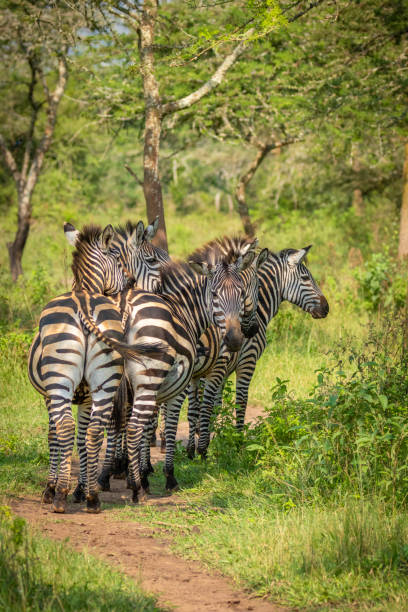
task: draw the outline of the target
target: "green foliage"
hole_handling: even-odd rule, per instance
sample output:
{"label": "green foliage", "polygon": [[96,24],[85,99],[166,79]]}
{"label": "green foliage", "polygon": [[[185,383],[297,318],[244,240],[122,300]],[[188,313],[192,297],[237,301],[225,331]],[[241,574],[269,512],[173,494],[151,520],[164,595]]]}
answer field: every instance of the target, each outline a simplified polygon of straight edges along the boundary
{"label": "green foliage", "polygon": [[115,609],[126,610],[154,611],[159,609],[155,606],[153,598],[143,595],[131,580],[125,578],[101,562],[87,555],[81,555],[59,544],[37,537],[32,537],[23,519],[13,515],[7,506],[0,506],[0,605],[3,610],[18,612],[22,610],[39,611],[56,611],[102,610],[107,612]]}
{"label": "green foliage", "polygon": [[405,306],[406,301],[407,287],[406,275],[401,272],[394,261],[386,253],[374,253],[361,269],[355,270],[355,276],[358,282],[363,305],[368,310],[375,311],[384,308],[391,307],[399,309]]}

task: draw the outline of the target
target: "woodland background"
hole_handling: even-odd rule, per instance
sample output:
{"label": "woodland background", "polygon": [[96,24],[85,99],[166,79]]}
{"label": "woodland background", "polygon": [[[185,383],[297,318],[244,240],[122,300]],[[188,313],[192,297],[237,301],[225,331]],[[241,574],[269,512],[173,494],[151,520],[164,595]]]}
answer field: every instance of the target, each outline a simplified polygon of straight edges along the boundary
{"label": "woodland background", "polygon": [[[188,538],[173,529],[178,549],[221,569],[256,592],[305,609],[335,605],[343,609],[406,609],[408,557],[407,506],[407,380],[408,129],[408,8],[404,0],[275,1],[187,2],[22,2],[1,2],[0,41],[0,213],[1,217],[0,256],[1,399],[0,450],[5,467],[2,492],[39,491],[47,466],[45,409],[26,378],[25,359],[41,311],[47,300],[71,287],[71,250],[63,237],[63,222],[113,224],[160,216],[160,240],[174,257],[183,257],[205,241],[224,234],[247,230],[273,251],[313,244],[308,264],[331,305],[327,320],[317,322],[286,304],[269,326],[269,344],[258,366],[250,391],[251,402],[265,407],[265,418],[238,440],[232,425],[233,398],[229,390],[217,421],[209,465],[189,464],[180,449],[181,492],[192,505],[187,525],[200,524],[200,537]],[[140,510],[136,520],[154,521],[154,509]],[[16,526],[7,516],[2,527],[12,540]],[[225,508],[220,516],[202,509],[215,506]],[[182,518],[170,514],[165,520],[178,524]],[[2,548],[4,567],[10,568],[10,559]]]}

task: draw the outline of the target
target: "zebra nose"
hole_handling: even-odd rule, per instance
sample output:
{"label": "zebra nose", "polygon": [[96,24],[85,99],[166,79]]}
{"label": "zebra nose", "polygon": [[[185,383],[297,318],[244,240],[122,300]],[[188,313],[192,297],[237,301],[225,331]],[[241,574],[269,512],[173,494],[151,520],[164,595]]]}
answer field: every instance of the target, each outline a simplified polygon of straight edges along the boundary
{"label": "zebra nose", "polygon": [[323,317],[326,317],[329,312],[329,305],[326,298],[322,295],[320,297],[320,306],[321,312]]}
{"label": "zebra nose", "polygon": [[242,345],[244,337],[241,331],[239,321],[237,320],[235,321],[227,320],[226,331],[227,329],[224,339],[225,344],[228,350],[232,352],[236,352],[239,351]]}

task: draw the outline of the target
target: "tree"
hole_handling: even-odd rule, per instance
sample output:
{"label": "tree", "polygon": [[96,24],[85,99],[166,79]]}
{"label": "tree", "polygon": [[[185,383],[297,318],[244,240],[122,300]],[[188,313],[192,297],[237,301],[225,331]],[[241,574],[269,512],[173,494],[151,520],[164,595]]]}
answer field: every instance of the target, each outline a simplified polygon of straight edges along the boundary
{"label": "tree", "polygon": [[73,34],[82,21],[76,13],[66,8],[66,3],[24,0],[19,2],[4,3],[0,25],[0,55],[2,67],[2,90],[6,93],[0,113],[1,128],[0,147],[4,164],[13,179],[17,194],[18,215],[17,230],[13,241],[8,246],[11,275],[14,281],[22,274],[22,256],[29,232],[32,210],[32,196],[52,142],[59,106],[68,80],[68,50],[73,41]]}
{"label": "tree", "polygon": [[[159,215],[159,230],[156,236],[156,243],[167,250],[167,243],[159,165],[160,142],[164,119],[170,125],[172,115],[185,111],[195,105],[223,83],[228,72],[244,51],[248,44],[268,34],[284,22],[278,4],[274,0],[233,2],[225,7],[215,4],[199,3],[197,10],[184,8],[184,3],[176,2],[160,7],[157,0],[147,0],[142,4],[127,0],[108,4],[101,9],[106,24],[111,23],[111,35],[116,41],[120,39],[115,19],[120,18],[126,31],[126,39],[129,30],[136,31],[138,39],[139,64],[144,100],[144,140],[143,173],[143,185],[148,219]],[[194,90],[186,93],[186,85],[192,78],[191,65],[197,70],[197,63],[206,77]],[[296,18],[322,2],[322,0],[313,2],[297,2],[289,6]],[[166,97],[160,93],[159,87],[168,83],[169,73],[174,80]],[[185,30],[193,42],[186,42]],[[181,85],[187,72],[190,78]],[[114,105],[118,105],[117,99],[113,96]],[[183,17],[188,24],[184,28]],[[181,31],[185,40],[179,37]],[[223,56],[219,52],[224,49]]]}

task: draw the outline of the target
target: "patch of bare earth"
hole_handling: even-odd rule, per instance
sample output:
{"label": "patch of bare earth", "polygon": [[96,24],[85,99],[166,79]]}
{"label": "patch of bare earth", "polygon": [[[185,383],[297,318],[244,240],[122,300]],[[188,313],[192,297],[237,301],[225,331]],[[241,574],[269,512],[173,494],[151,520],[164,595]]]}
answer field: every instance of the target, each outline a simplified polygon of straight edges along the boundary
{"label": "patch of bare earth", "polygon": [[[250,610],[257,612],[283,612],[283,608],[259,598],[252,597],[246,592],[235,587],[232,581],[215,572],[210,571],[197,561],[185,560],[170,552],[170,542],[163,537],[155,537],[154,528],[132,521],[115,521],[105,509],[100,515],[87,514],[84,505],[69,503],[65,515],[51,513],[50,507],[40,503],[39,498],[13,498],[9,503],[15,513],[25,518],[33,527],[52,539],[59,540],[68,539],[70,545],[78,551],[86,550],[93,555],[98,556],[140,583],[143,589],[156,595],[159,606],[174,609],[181,612],[196,612],[201,610],[215,612],[234,610],[238,612]],[[118,506],[131,503],[131,495],[124,480],[111,480],[112,492],[101,492],[102,504],[112,502]],[[149,504],[178,506],[176,498],[156,496],[149,499]],[[186,440],[187,425],[181,422],[178,434],[179,439]],[[154,463],[163,458],[158,448],[152,450],[152,462]],[[251,420],[261,412],[251,408],[250,413]],[[74,464],[73,473],[77,472],[77,465]]]}

